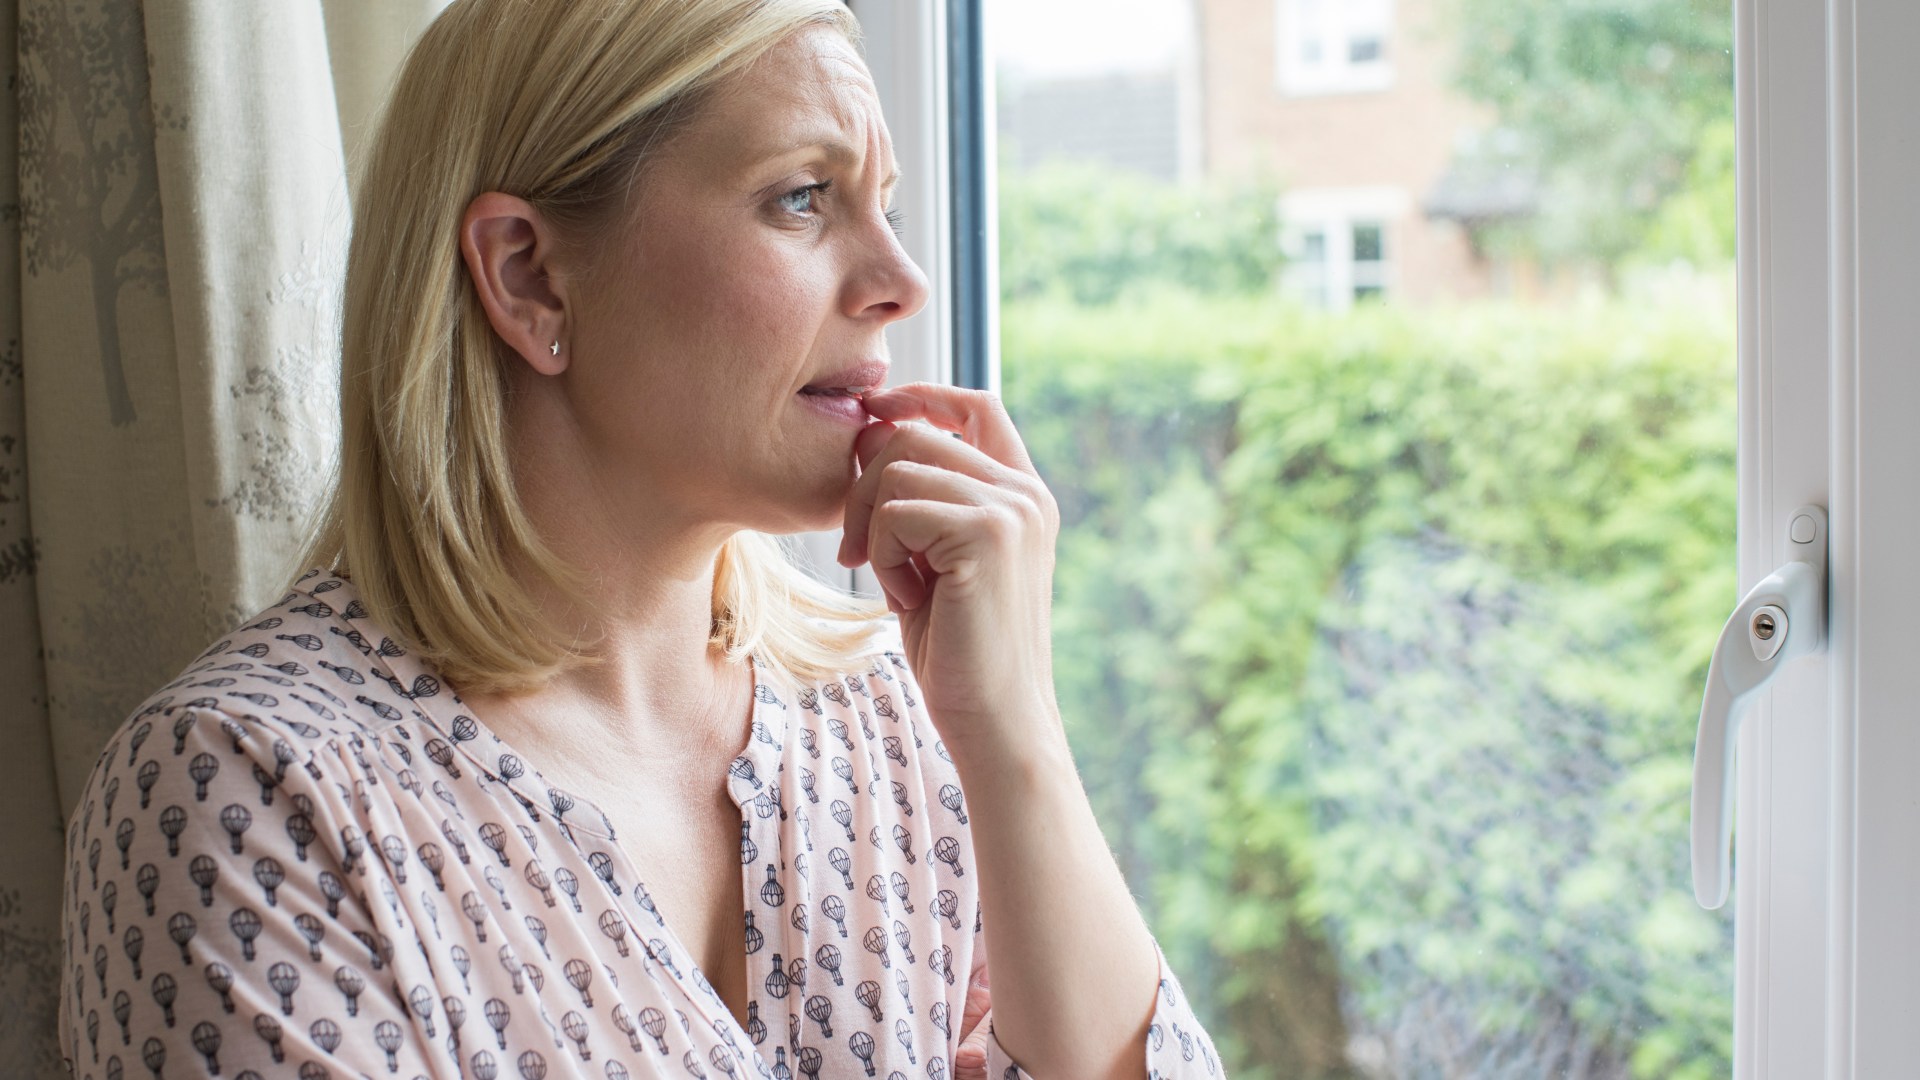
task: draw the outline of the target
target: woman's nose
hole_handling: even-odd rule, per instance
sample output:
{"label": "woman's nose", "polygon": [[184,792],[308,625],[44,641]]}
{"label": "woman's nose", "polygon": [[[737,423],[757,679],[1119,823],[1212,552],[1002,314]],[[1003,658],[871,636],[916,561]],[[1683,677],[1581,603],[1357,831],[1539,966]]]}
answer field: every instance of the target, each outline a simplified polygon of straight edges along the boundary
{"label": "woman's nose", "polygon": [[929,300],[930,288],[927,276],[911,258],[890,226],[883,223],[878,233],[884,238],[867,249],[848,291],[849,316],[878,318],[883,322],[899,321],[919,312]]}

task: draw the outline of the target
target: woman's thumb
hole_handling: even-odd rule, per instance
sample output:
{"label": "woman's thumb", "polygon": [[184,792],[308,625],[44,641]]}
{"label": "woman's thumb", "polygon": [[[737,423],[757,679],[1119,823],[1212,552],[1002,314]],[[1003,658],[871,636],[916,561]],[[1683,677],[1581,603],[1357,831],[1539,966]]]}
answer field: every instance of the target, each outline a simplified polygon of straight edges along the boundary
{"label": "woman's thumb", "polygon": [[986,1080],[990,1017],[990,1013],[960,1045],[955,1054],[955,1080]]}

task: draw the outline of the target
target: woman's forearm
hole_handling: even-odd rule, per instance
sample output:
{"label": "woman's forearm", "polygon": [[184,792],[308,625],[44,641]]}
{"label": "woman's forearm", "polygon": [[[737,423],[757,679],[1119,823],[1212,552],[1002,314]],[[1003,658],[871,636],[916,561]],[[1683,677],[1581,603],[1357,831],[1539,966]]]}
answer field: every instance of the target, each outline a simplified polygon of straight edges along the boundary
{"label": "woman's forearm", "polygon": [[1100,830],[1055,717],[1017,751],[979,752],[956,760],[967,792],[991,982],[993,1032],[1004,1050],[1030,1074],[1049,1080],[1144,1080],[1147,1031],[1157,989],[1158,961],[1150,933]]}

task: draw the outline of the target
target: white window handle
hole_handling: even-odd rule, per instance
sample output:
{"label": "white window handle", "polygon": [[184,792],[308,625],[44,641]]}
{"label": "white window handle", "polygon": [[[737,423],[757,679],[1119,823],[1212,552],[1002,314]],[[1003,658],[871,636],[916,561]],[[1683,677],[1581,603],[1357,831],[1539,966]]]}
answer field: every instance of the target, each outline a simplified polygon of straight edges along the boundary
{"label": "white window handle", "polygon": [[1744,705],[1780,669],[1795,658],[1822,649],[1825,645],[1827,524],[1823,507],[1802,506],[1789,517],[1787,550],[1790,559],[1746,594],[1724,627],[1712,655],[1696,739],[1692,796],[1691,847],[1693,880],[1697,901],[1707,909],[1724,905],[1728,892],[1733,799],[1733,765],[1740,713]]}

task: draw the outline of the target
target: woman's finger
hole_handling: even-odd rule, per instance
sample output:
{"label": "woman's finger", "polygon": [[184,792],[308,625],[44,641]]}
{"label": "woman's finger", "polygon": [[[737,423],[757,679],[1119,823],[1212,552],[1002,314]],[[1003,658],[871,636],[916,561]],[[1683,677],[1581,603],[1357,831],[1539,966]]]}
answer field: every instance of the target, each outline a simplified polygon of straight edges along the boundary
{"label": "woman's finger", "polygon": [[991,1014],[991,998],[986,968],[982,967],[976,971],[968,986],[959,1033],[960,1039],[954,1057],[954,1080],[986,1080],[987,1045],[991,1037],[991,1030],[988,1022]]}
{"label": "woman's finger", "polygon": [[875,506],[896,499],[932,499],[966,505],[989,505],[998,503],[1007,497],[990,483],[959,472],[905,458],[898,458],[884,463],[874,471]]}
{"label": "woman's finger", "polygon": [[989,392],[922,382],[917,382],[872,392],[863,397],[863,405],[872,416],[885,421],[925,420],[936,427],[961,434],[964,441],[1004,465],[1031,474],[1035,473],[1029,455],[999,397]]}
{"label": "woman's finger", "polygon": [[856,438],[855,451],[863,470],[847,497],[842,542],[836,559],[842,566],[858,566],[867,556],[866,540],[873,508],[880,502],[879,484],[889,462],[907,461],[975,480],[993,488],[1027,482],[1018,474],[1012,472],[977,449],[922,429],[902,428],[883,421],[868,425]]}
{"label": "woman's finger", "polygon": [[874,460],[900,428],[889,422],[877,420],[868,424],[857,433],[854,446],[856,459],[863,474]]}
{"label": "woman's finger", "polygon": [[[999,497],[994,489],[983,482],[950,470],[903,459],[889,462],[878,471],[876,506],[900,499],[937,501],[960,505],[984,506],[993,502]],[[905,565],[899,570],[892,593],[924,596],[931,593],[937,575],[923,552],[914,552],[910,561],[916,576]]]}
{"label": "woman's finger", "polygon": [[1024,475],[961,439],[955,439],[927,423],[906,421],[896,424],[890,421],[874,420],[856,435],[855,453],[863,472],[874,465],[898,439],[902,443],[892,451],[897,456],[906,456],[990,481]]}
{"label": "woman's finger", "polygon": [[924,563],[936,576],[967,572],[975,558],[974,549],[983,536],[985,520],[1000,512],[995,509],[930,500],[894,500],[881,504],[873,513],[869,539],[871,568],[882,587],[901,610],[910,610],[923,603],[932,582],[923,580],[914,555],[924,554]]}
{"label": "woman's finger", "polygon": [[959,1031],[960,1037],[964,1042],[974,1031],[991,1007],[991,997],[985,967],[977,970],[974,976],[970,981],[963,1007],[962,1021]]}
{"label": "woman's finger", "polygon": [[969,1035],[962,1040],[955,1054],[955,1080],[987,1080],[987,1045],[991,1036],[988,1024],[983,1022]]}

